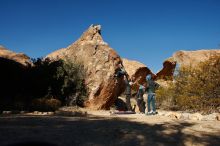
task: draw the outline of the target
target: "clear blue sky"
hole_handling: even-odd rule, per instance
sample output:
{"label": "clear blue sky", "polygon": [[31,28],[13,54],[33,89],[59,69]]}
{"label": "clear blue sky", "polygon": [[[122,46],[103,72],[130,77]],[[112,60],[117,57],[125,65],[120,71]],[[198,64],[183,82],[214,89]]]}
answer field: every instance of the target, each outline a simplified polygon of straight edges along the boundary
{"label": "clear blue sky", "polygon": [[23,52],[32,57],[42,57],[49,53],[58,49],[66,47],[72,43],[92,24],[102,24],[102,34],[105,41],[121,55],[121,57],[140,61],[145,64],[156,73],[162,66],[162,62],[176,51],[181,50],[213,49],[220,48],[220,0],[0,0],[0,44],[16,52]]}

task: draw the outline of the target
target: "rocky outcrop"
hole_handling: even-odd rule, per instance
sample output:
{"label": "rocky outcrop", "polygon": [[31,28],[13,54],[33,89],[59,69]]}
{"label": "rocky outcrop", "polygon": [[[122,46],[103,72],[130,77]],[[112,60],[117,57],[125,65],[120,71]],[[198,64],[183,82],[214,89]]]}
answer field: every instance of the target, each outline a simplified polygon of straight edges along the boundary
{"label": "rocky outcrop", "polygon": [[30,59],[28,56],[22,53],[16,53],[11,51],[7,49],[2,46],[0,46],[0,57],[3,58],[7,59],[12,60],[26,66],[26,65],[31,64]]}
{"label": "rocky outcrop", "polygon": [[88,107],[94,109],[109,109],[119,95],[123,92],[124,86],[123,78],[119,78],[115,79],[114,77],[115,71],[120,63],[123,63],[120,57],[107,43],[103,41],[101,34],[101,25],[91,25],[76,42],[72,44],[66,48],[61,49],[52,53],[46,56],[53,60],[61,59],[65,59],[67,58],[74,62],[79,62],[83,64],[86,70],[87,76],[85,81],[89,91],[89,100],[84,104]]}
{"label": "rocky outcrop", "polygon": [[171,80],[173,79],[173,75],[175,70],[176,65],[176,61],[174,61],[174,60],[172,57],[164,61],[163,65],[163,69],[159,71],[156,75],[156,79],[158,80],[159,79],[167,80]]}
{"label": "rocky outcrop", "polygon": [[216,55],[220,56],[220,50],[198,50],[196,51],[179,51],[173,54],[173,59],[181,66],[179,67],[188,66],[192,65],[191,66],[193,67],[197,65],[201,62],[208,60],[211,56]]}
{"label": "rocky outcrop", "polygon": [[173,54],[173,56],[164,61],[163,65],[163,69],[159,71],[156,75],[156,80],[161,80],[159,79],[166,80],[171,80],[173,79],[173,75],[177,64],[181,67],[187,66],[191,66],[193,67],[197,65],[201,62],[203,62],[209,59],[211,56],[216,55],[220,56],[220,50],[199,50],[197,51],[179,51]]}
{"label": "rocky outcrop", "polygon": [[133,78],[136,83],[132,88],[133,90],[137,90],[139,84],[142,84],[146,82],[146,75],[151,74],[153,78],[162,84],[166,86],[167,82],[168,81],[173,79],[173,76],[176,65],[176,61],[175,61],[171,58],[168,59],[164,61],[163,65],[163,69],[159,71],[156,75],[145,65],[137,61],[130,60],[126,59],[123,58],[123,63],[126,70],[129,76],[129,77]]}
{"label": "rocky outcrop", "polygon": [[123,58],[123,64],[130,78],[132,78],[135,83],[132,88],[132,89],[137,91],[137,89],[140,83],[141,84],[142,84],[146,82],[146,76],[149,74],[151,74],[155,79],[156,75],[152,73],[152,71],[145,65],[137,61],[131,60],[130,60]]}

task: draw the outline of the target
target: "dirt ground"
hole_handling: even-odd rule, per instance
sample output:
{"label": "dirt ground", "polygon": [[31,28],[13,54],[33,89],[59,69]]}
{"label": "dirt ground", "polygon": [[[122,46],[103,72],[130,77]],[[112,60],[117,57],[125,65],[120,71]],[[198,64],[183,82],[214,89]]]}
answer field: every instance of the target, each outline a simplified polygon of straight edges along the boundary
{"label": "dirt ground", "polygon": [[0,115],[0,146],[76,146],[115,146],[119,145],[124,146],[176,146],[186,146],[202,145],[211,146],[220,146],[220,121],[195,121],[191,120],[185,121],[181,120],[177,120],[170,118],[157,115],[153,116],[147,116],[142,114],[122,115],[110,115],[108,111],[88,111],[86,116],[82,115],[72,116],[58,116],[50,115],[52,116],[22,115]]}

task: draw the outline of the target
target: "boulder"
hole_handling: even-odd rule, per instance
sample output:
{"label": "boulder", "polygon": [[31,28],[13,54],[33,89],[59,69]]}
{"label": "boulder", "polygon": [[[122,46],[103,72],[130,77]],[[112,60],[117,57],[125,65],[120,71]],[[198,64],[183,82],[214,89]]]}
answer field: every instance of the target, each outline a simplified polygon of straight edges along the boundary
{"label": "boulder", "polygon": [[199,113],[193,113],[195,114],[190,114],[189,117],[190,120],[197,120],[201,121],[203,118],[203,116]]}
{"label": "boulder", "polygon": [[189,120],[190,116],[190,113],[182,113],[180,119],[183,120]]}
{"label": "boulder", "polygon": [[218,120],[218,115],[220,114],[217,113],[213,113],[208,115],[202,116],[204,117],[200,120],[205,121],[214,121]]}
{"label": "boulder", "polygon": [[156,79],[159,80],[157,79],[169,80],[173,80],[173,77],[176,65],[176,61],[174,61],[174,60],[172,57],[168,59],[163,62],[163,66],[162,70],[159,71],[156,75]]}
{"label": "boulder", "polygon": [[178,112],[173,112],[168,116],[175,119],[181,119],[182,118],[182,114]]}
{"label": "boulder", "polygon": [[135,83],[132,88],[133,90],[137,91],[137,89],[140,83],[141,84],[142,84],[146,82],[146,76],[149,74],[151,74],[154,79],[156,76],[147,66],[137,61],[131,60],[130,60],[123,58],[123,63],[124,67],[128,74],[130,78],[132,78]]}
{"label": "boulder", "polygon": [[173,54],[173,60],[174,60],[181,66],[179,67],[188,66],[192,65],[191,66],[193,67],[197,65],[201,62],[203,62],[209,59],[211,56],[216,55],[220,56],[220,50],[198,50],[196,51],[179,51]]}
{"label": "boulder", "polygon": [[86,77],[85,82],[88,89],[89,96],[89,100],[85,102],[86,106],[92,109],[109,109],[110,107],[121,93],[123,92],[125,87],[124,83],[123,78],[114,78],[114,74],[118,67],[122,62],[120,57],[107,43],[103,41],[101,34],[101,25],[91,25],[83,34],[78,40],[66,48],[63,48],[50,54],[47,56],[52,60],[64,59],[68,59],[72,61],[81,63],[85,67],[87,76]]}

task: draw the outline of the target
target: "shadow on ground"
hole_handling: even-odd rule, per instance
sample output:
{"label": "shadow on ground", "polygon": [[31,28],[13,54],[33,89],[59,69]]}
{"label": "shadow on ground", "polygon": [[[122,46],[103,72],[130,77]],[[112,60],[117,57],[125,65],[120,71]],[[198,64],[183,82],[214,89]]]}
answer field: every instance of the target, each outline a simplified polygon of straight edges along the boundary
{"label": "shadow on ground", "polygon": [[202,133],[188,133],[183,130],[190,127],[194,125],[186,122],[178,123],[164,123],[160,124],[150,125],[146,123],[142,123],[132,122],[125,119],[113,118],[89,117],[52,117],[54,116],[48,117],[20,116],[8,116],[4,117],[0,117],[0,146],[25,146],[29,145],[34,146],[71,146],[78,145],[89,146],[94,145],[98,146],[105,145],[110,145],[115,146],[115,145],[138,146],[145,146],[152,145],[150,146],[177,145],[206,145],[210,146],[219,145],[220,140],[219,133],[212,134]]}

